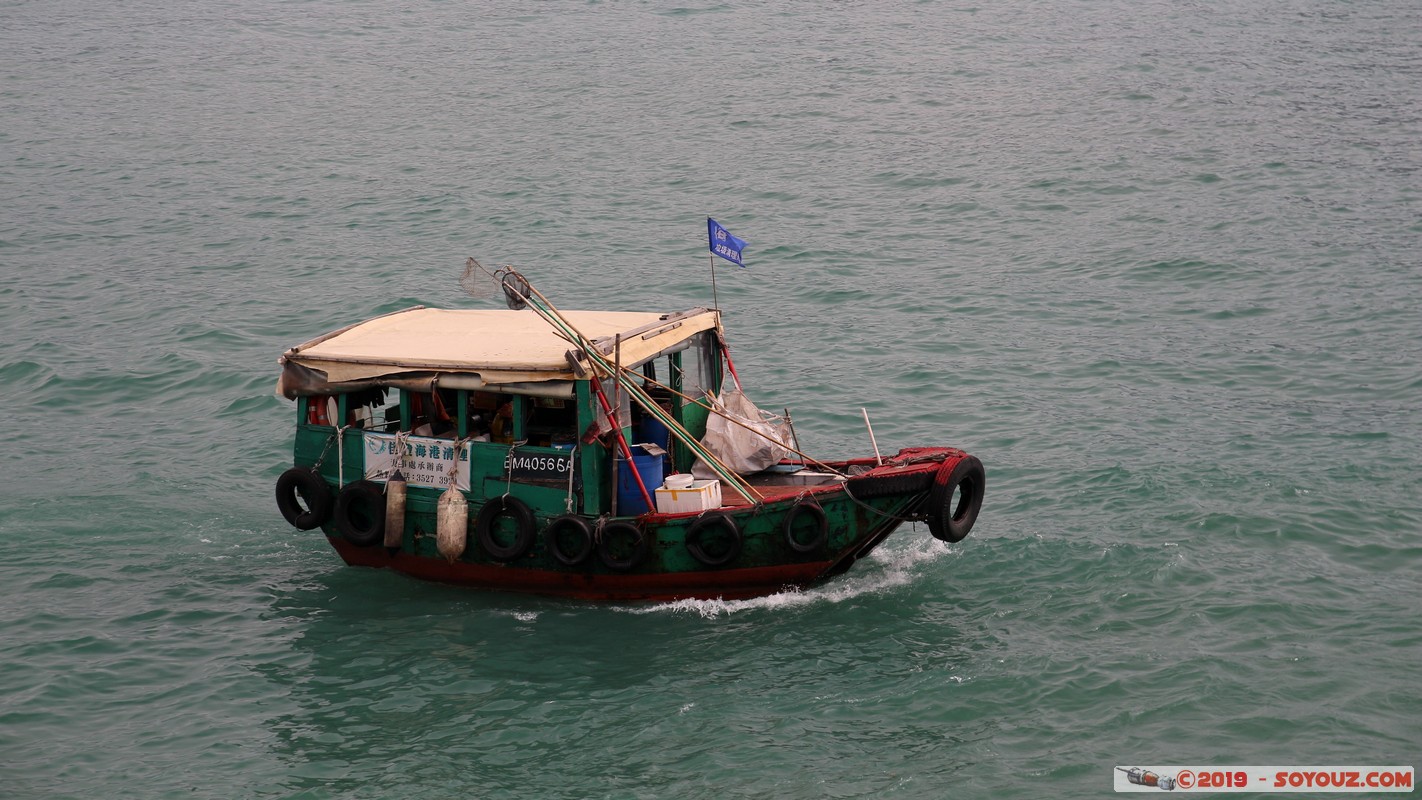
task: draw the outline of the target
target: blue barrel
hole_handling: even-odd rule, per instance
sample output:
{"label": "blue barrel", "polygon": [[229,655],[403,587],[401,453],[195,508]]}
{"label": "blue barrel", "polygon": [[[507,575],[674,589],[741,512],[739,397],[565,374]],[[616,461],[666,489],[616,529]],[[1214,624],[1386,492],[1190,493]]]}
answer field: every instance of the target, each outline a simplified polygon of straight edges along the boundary
{"label": "blue barrel", "polygon": [[640,421],[638,435],[641,442],[656,444],[664,450],[669,450],[670,435],[667,426],[654,417],[649,416]]}
{"label": "blue barrel", "polygon": [[[618,458],[618,516],[629,516],[642,514],[654,509],[649,509],[641,494],[634,476],[626,461]],[[656,488],[660,487],[664,479],[664,464],[661,456],[647,455],[639,455],[634,452],[632,464],[640,475],[649,495],[653,496]]]}

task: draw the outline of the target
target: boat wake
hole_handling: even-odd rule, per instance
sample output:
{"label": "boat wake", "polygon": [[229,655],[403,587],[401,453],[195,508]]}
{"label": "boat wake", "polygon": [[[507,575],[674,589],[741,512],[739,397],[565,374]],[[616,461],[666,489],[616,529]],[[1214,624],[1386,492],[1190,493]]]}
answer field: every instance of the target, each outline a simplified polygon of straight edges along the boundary
{"label": "boat wake", "polygon": [[648,606],[624,607],[620,609],[635,614],[683,613],[696,614],[708,619],[753,610],[782,610],[816,606],[822,604],[835,604],[909,584],[920,576],[920,566],[938,560],[956,552],[951,546],[931,537],[923,537],[912,542],[900,543],[889,542],[875,550],[848,575],[837,578],[824,586],[803,590],[789,590],[768,596],[739,600],[682,600]]}

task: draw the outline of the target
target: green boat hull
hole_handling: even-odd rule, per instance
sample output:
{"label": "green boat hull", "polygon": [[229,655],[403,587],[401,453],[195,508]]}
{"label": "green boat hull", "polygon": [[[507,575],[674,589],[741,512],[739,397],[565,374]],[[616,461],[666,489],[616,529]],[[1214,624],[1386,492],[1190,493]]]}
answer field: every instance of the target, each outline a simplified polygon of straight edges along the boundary
{"label": "green boat hull", "polygon": [[[796,474],[769,474],[755,487],[764,499],[757,503],[737,497],[719,509],[675,514],[652,512],[633,517],[568,513],[574,495],[543,486],[491,482],[490,492],[465,491],[468,508],[462,553],[453,558],[441,553],[438,541],[440,489],[416,486],[407,488],[401,531],[388,537],[381,526],[387,513],[384,496],[367,485],[363,509],[335,502],[336,511],[317,526],[347,565],[389,569],[421,579],[480,588],[599,601],[666,601],[690,598],[743,598],[814,586],[844,572],[879,545],[904,521],[932,521],[937,481],[963,464],[974,467],[975,486],[960,487],[975,518],[981,498],[981,467],[973,457],[952,448],[907,449],[879,465],[871,458],[820,465],[849,476],[798,486]],[[336,459],[312,437],[298,451],[297,466],[320,476],[320,490],[335,498],[354,491],[364,472],[357,432],[346,432],[358,438]],[[490,502],[521,505],[528,514],[498,514],[481,524],[481,513]],[[355,538],[340,520],[342,513],[370,522]],[[560,523],[561,531],[550,531],[553,522],[572,516],[583,524]]]}

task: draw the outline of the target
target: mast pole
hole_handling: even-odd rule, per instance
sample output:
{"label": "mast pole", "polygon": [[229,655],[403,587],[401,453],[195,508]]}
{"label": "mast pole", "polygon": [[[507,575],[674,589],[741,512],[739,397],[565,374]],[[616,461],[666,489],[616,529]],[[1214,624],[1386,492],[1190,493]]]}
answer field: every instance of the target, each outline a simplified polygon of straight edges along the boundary
{"label": "mast pole", "polygon": [[719,311],[719,304],[716,285],[715,260],[715,254],[709,255],[713,293],[713,308]]}

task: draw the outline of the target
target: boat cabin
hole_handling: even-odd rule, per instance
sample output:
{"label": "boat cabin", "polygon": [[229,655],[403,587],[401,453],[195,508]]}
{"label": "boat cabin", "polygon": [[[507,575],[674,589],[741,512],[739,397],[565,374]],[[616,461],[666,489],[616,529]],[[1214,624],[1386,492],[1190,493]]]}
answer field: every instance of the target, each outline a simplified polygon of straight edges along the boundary
{"label": "boat cabin", "polygon": [[[278,393],[297,402],[296,465],[314,466],[336,486],[364,479],[383,481],[398,467],[411,488],[428,487],[427,502],[453,482],[475,503],[507,494],[548,513],[634,515],[647,509],[620,507],[612,476],[616,448],[606,444],[610,407],[628,442],[654,445],[634,453],[656,457],[661,463],[647,481],[649,491],[661,482],[661,472],[688,472],[695,457],[609,380],[596,381],[584,355],[531,310],[444,310],[420,306],[388,314],[319,337],[283,353]],[[721,327],[718,311],[697,308],[677,313],[562,311],[605,357],[641,376],[640,385],[683,427],[698,438],[705,432],[709,404],[690,400],[717,394],[721,383]]]}

